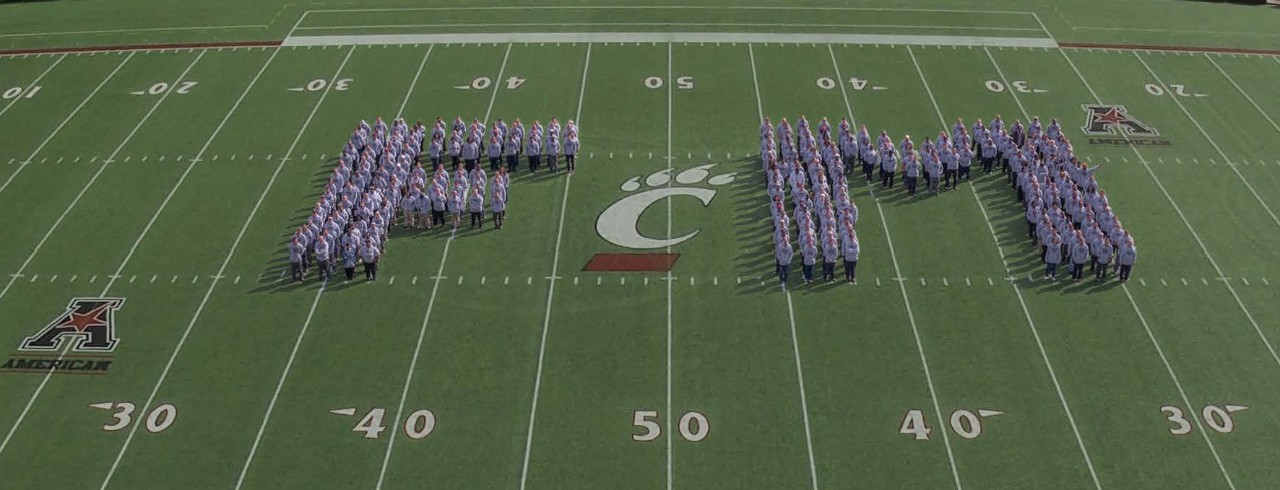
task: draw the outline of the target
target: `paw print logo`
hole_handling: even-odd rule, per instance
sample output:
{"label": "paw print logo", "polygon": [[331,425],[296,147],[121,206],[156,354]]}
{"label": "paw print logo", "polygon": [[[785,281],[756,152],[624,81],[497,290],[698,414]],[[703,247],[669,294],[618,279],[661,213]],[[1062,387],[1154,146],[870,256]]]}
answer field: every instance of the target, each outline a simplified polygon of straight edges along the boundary
{"label": "paw print logo", "polygon": [[639,218],[654,204],[669,197],[680,196],[691,196],[696,198],[705,206],[709,206],[718,192],[717,187],[734,182],[736,173],[729,173],[712,176],[710,170],[717,164],[707,164],[681,171],[672,178],[674,169],[666,169],[649,175],[643,179],[639,176],[629,179],[620,186],[621,191],[631,193],[608,206],[598,217],[596,227],[598,234],[608,242],[622,247],[634,249],[651,249],[668,247],[687,241],[699,233],[701,229],[696,229],[683,235],[664,239],[654,238],[643,235],[638,229]]}

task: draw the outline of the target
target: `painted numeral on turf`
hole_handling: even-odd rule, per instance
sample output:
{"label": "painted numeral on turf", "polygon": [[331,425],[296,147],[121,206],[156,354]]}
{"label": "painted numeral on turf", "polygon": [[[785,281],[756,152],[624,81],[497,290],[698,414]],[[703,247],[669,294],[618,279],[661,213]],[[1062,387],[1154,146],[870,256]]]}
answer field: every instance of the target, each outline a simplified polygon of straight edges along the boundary
{"label": "painted numeral on turf", "polygon": [[[984,409],[980,409],[975,412],[965,409],[959,409],[952,412],[949,419],[950,425],[953,432],[965,439],[975,439],[982,435],[983,428],[982,421],[986,418],[1004,414],[1002,411]],[[900,434],[910,435],[916,440],[928,440],[932,432],[925,419],[923,411],[918,409],[907,410],[899,429]]]}
{"label": "painted numeral on turf", "polygon": [[11,100],[20,97],[27,99],[31,99],[41,90],[42,86],[38,85],[34,85],[29,88],[19,86],[17,87],[12,87],[0,93],[0,99],[7,100]]}
{"label": "painted numeral on turf", "polygon": [[[1201,416],[1207,426],[1219,433],[1229,433],[1234,431],[1235,425],[1233,413],[1250,409],[1246,406],[1228,404],[1224,406],[1206,405],[1201,411]],[[1169,430],[1172,435],[1185,435],[1193,432],[1193,426],[1187,419],[1182,409],[1176,406],[1169,405],[1161,407],[1161,411],[1172,425]]]}
{"label": "painted numeral on turf", "polygon": [[[685,440],[692,442],[700,442],[708,436],[710,429],[710,423],[705,415],[696,411],[690,411],[681,416],[678,422],[678,431]],[[639,442],[647,442],[657,440],[662,435],[662,428],[658,422],[659,412],[650,410],[638,410],[633,412],[633,426],[641,430],[641,432],[632,434],[632,440]]]}
{"label": "painted numeral on turf", "polygon": [[[129,426],[133,421],[133,415],[137,408],[135,404],[130,402],[102,402],[89,405],[93,408],[114,411],[112,415],[114,421],[103,425],[102,430],[112,432],[121,430]],[[165,430],[173,424],[177,416],[177,410],[174,405],[165,403],[153,408],[145,419],[144,425],[148,432],[157,433]]]}
{"label": "painted numeral on turf", "polygon": [[[163,94],[169,91],[171,87],[169,83],[165,82],[158,82],[142,91],[134,91],[130,93],[134,95],[158,95]],[[180,82],[174,86],[173,92],[181,95],[189,94],[191,91],[199,82],[191,81]]]}
{"label": "painted numeral on turf", "polygon": [[[329,80],[325,79],[315,79],[308,82],[303,87],[295,87],[289,88],[286,90],[297,92],[316,92],[324,90],[330,86]],[[339,91],[349,91],[354,80],[350,78],[342,78],[334,81],[332,85],[332,90]]]}
{"label": "painted numeral on turf", "polygon": [[[403,426],[404,433],[411,439],[420,440],[425,438],[435,431],[437,423],[436,415],[431,411],[424,408],[413,412],[405,419]],[[386,410],[382,408],[371,408],[351,430],[358,433],[362,433],[365,439],[378,439],[386,429],[385,420]],[[328,410],[335,415],[355,416],[358,409],[352,408]]]}
{"label": "painted numeral on turf", "polygon": [[[1021,80],[1015,80],[1008,83],[1016,93],[1045,93],[1049,90],[1041,89],[1034,89],[1029,86],[1028,82]],[[986,89],[995,93],[1002,93],[1006,91],[1006,86],[1001,80],[986,80],[985,85]]]}
{"label": "painted numeral on turf", "polygon": [[[681,76],[675,78],[676,82],[676,88],[686,90],[694,88],[694,77],[690,76]],[[651,76],[644,79],[643,83],[647,88],[656,89],[663,87],[665,84],[665,80],[661,77],[655,76]]]}
{"label": "painted numeral on turf", "polygon": [[[1169,90],[1174,95],[1181,97],[1207,97],[1207,94],[1201,93],[1196,93],[1191,91],[1183,84],[1168,84]],[[1157,84],[1149,83],[1144,86],[1146,92],[1154,96],[1162,96],[1168,93],[1164,87]]]}
{"label": "painted numeral on turf", "polygon": [[[886,90],[888,87],[878,86],[873,86],[869,84],[869,80],[853,77],[848,80],[854,90],[861,91],[867,89],[869,86],[873,91]],[[817,87],[826,90],[830,90],[836,88],[837,82],[833,79],[829,77],[821,77],[816,80]]]}

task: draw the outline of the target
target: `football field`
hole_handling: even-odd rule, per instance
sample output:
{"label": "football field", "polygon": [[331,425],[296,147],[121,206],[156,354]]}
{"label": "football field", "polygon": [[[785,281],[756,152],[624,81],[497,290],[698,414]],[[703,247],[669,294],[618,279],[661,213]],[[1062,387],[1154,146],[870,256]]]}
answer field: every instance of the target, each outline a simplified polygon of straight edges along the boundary
{"label": "football field", "polygon": [[[0,355],[0,488],[108,488],[925,489],[1265,489],[1280,479],[1280,116],[1280,57],[1275,53],[1109,44],[1059,40],[1057,22],[1006,1],[986,8],[802,7],[311,7],[292,10],[243,44],[193,33],[160,33],[157,42],[190,44],[102,50],[16,36],[0,59]],[[1140,251],[1131,281],[1046,281],[1017,196],[998,171],[937,195],[912,197],[850,175],[861,245],[857,282],[777,283],[759,142],[761,120],[803,116],[924,140],[962,119],[1059,120],[1079,158],[1088,161]],[[394,228],[376,280],[290,281],[287,244],[316,203],[354,126],[376,118],[577,121],[583,144],[575,174],[513,174],[507,222],[501,230]],[[1140,137],[1094,121],[1104,111],[1152,131]],[[43,350],[27,341],[58,325],[77,329]],[[609,259],[648,262],[628,272],[591,265]],[[105,330],[115,342],[95,349],[89,343]],[[1274,24],[1280,11],[1258,10]]]}

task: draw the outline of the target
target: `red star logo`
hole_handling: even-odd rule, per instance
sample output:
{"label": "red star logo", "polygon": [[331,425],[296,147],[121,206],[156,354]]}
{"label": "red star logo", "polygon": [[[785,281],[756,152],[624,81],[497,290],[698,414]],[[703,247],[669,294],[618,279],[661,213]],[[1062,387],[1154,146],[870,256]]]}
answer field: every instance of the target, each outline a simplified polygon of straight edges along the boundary
{"label": "red star logo", "polygon": [[1115,107],[1111,107],[1105,112],[1094,112],[1094,122],[1109,125],[1118,125],[1127,121],[1129,118]]}
{"label": "red star logo", "polygon": [[104,304],[86,313],[70,312],[66,320],[64,320],[60,326],[73,326],[77,332],[85,332],[89,327],[104,326],[109,325],[103,317],[111,306],[110,304]]}

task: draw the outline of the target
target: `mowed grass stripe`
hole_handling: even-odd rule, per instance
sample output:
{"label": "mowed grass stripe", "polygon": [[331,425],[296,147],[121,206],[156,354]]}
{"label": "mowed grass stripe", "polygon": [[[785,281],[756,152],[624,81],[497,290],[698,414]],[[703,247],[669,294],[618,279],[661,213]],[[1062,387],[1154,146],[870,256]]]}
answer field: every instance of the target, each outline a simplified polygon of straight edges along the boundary
{"label": "mowed grass stripe", "polygon": [[[643,433],[631,425],[636,410],[658,411],[657,421],[665,420],[666,380],[666,287],[659,272],[626,274],[578,272],[595,253],[631,251],[603,241],[593,231],[598,214],[624,194],[620,184],[634,177],[644,178],[668,166],[659,156],[666,154],[667,90],[646,88],[645,78],[667,76],[667,46],[594,46],[582,106],[584,148],[597,156],[583,160],[574,180],[565,220],[566,230],[560,248],[560,282],[553,299],[526,487],[531,489],[577,487],[652,488],[666,486],[666,443],[661,438],[650,442],[632,441],[632,434]],[[650,236],[665,236],[666,212],[659,203],[642,217],[641,230]],[[601,157],[604,151],[635,148],[634,160],[620,151],[612,161]],[[530,361],[522,390],[528,390],[537,367]],[[676,437],[674,428],[663,426],[663,437]],[[579,274],[583,280],[575,286],[566,278]],[[654,151],[655,159],[647,159],[647,151]],[[612,286],[597,286],[597,279]]]}
{"label": "mowed grass stripe", "polygon": [[[671,248],[682,255],[670,281],[672,326],[672,398],[666,437],[673,444],[672,467],[674,488],[725,486],[731,487],[816,488],[820,482],[815,476],[808,444],[806,404],[799,368],[804,357],[794,341],[788,301],[772,277],[765,278],[770,288],[745,304],[739,290],[711,287],[712,275],[741,276],[739,260],[738,245],[773,236],[769,221],[744,222],[739,214],[765,209],[767,202],[757,157],[725,161],[726,153],[758,153],[760,103],[752,76],[751,54],[746,45],[705,46],[676,44],[672,53],[674,77],[692,77],[694,88],[674,90],[672,137],[674,155],[671,187],[712,189],[717,193],[708,206],[689,196],[670,197],[672,237],[700,229],[698,235]],[[691,442],[680,432],[680,420],[689,412],[705,414],[709,424],[706,440]],[[733,183],[717,186],[709,181],[713,177],[737,172]],[[688,170],[713,163],[701,180]],[[689,430],[695,435],[701,429],[694,424]],[[797,322],[795,330],[809,327]]]}
{"label": "mowed grass stripe", "polygon": [[[1222,286],[1199,291],[1173,289],[1159,294],[1134,288],[1134,303],[1143,307],[1158,334],[1161,327],[1177,326],[1183,335],[1161,335],[1169,351],[1169,370],[1176,373],[1193,398],[1187,414],[1199,427],[1204,425],[1200,412],[1202,403],[1234,403],[1248,406],[1251,402],[1223,401],[1245,398],[1260,404],[1272,403],[1273,393],[1264,387],[1276,371],[1275,358],[1268,343],[1267,335],[1250,312],[1260,309],[1271,315],[1272,308],[1266,303],[1246,305],[1229,281]],[[1219,440],[1217,446],[1223,447],[1220,464],[1231,477],[1245,484],[1254,481],[1269,481],[1275,470],[1255,458],[1255,449],[1228,450]],[[1181,195],[1177,197],[1160,183],[1170,183],[1163,171],[1158,177],[1149,163],[1144,163],[1144,168],[1161,189],[1167,200],[1200,245],[1205,258],[1218,271],[1222,271],[1215,260],[1220,254],[1212,253],[1213,247],[1204,245],[1194,226],[1183,211],[1187,209]],[[1256,432],[1242,432],[1232,439],[1247,447],[1273,437],[1276,427],[1272,419],[1264,419],[1262,426],[1256,426]],[[1081,67],[1081,79],[1094,93],[1107,94],[1113,82],[1088,77]],[[1216,329],[1214,336],[1188,338],[1211,324],[1232,327]],[[1214,444],[1216,433],[1203,435],[1208,444]],[[1241,372],[1255,373],[1245,378],[1233,375]],[[1074,62],[1083,67],[1078,58],[1073,56]],[[1237,307],[1243,315],[1234,314]],[[1147,152],[1134,152],[1141,156]]]}
{"label": "mowed grass stripe", "polygon": [[[1077,410],[1083,436],[1095,457],[1104,485],[1117,488],[1195,482],[1203,486],[1222,485],[1206,446],[1170,435],[1156,409],[1176,398],[1176,389],[1147,337],[1138,311],[1115,285],[1096,286],[1090,281],[1081,286],[1036,286],[1027,297],[1032,309],[1053,318],[1072,318],[1070,329],[1041,329],[1053,359],[1099,358],[1107,362],[1061,364],[1059,374]],[[1178,237],[1168,229],[1181,225],[1145,172],[1123,164],[1108,165],[1097,177],[1123,222],[1144,243],[1161,242],[1161,253],[1143,255],[1142,271],[1172,269],[1177,262],[1174,256],[1199,252],[1177,250]],[[1032,114],[1073,114],[1092,97],[1061,57],[1030,53],[996,51],[992,54],[1009,79],[1028,80],[1034,86],[1049,90],[1052,97],[1019,96]],[[1008,248],[1027,272],[1037,273],[1043,268],[1034,245],[1027,238],[1024,218],[1014,217],[1003,228],[1014,245]],[[1023,207],[1015,202],[1013,191],[1001,181],[978,190],[996,213],[1022,211]],[[1133,154],[1126,148],[1100,148],[1082,145],[1075,150],[1081,156],[1096,152]],[[1065,131],[1074,142],[1088,140],[1077,124],[1067,125],[1068,119],[1062,116]],[[1082,293],[1091,295],[1084,304],[1077,297]],[[1101,159],[1086,160],[1093,166]]]}
{"label": "mowed grass stripe", "polygon": [[[250,335],[238,332],[236,340],[216,340],[214,348],[237,348],[237,354],[219,353],[220,358],[201,358],[201,345],[207,345],[206,333],[225,334],[230,326],[246,324],[242,316],[232,321],[209,320],[216,303],[208,301],[219,284],[222,290],[235,288],[229,278],[202,284],[195,292],[176,294],[153,288],[121,284],[122,291],[137,307],[118,318],[122,325],[131,325],[139,333],[129,336],[136,352],[170,353],[138,359],[127,367],[118,386],[108,386],[110,398],[129,398],[141,408],[151,392],[155,403],[173,403],[184,421],[182,428],[233,460],[240,445],[226,442],[238,432],[225,429],[224,423],[231,422],[238,427],[244,426],[234,420],[234,409],[242,409],[241,396],[256,393],[240,383],[256,378],[233,368],[254,368],[255,353],[243,353],[248,346],[240,341]],[[208,229],[206,238],[220,248],[205,255],[196,249],[187,258],[193,262],[207,261],[216,263],[201,274],[218,274],[217,261],[226,262],[253,241],[261,241],[261,234],[247,234],[246,226],[257,206],[257,198],[277,189],[268,182],[280,163],[277,158],[232,173],[243,181],[229,188],[225,196],[236,203],[233,216],[224,216],[229,230]],[[189,463],[187,458],[157,457],[151,454],[174,454],[174,440],[153,438],[144,432],[131,442],[132,452],[122,453],[124,440],[113,438],[108,449],[124,455],[111,483],[128,486],[138,478],[150,478],[158,470],[150,465],[164,460],[165,468],[180,468],[172,477],[187,476],[209,481],[211,468]],[[282,52],[247,98],[245,107],[250,107],[259,96],[271,95],[277,100],[284,87],[272,85],[277,73],[296,77],[299,68],[327,60],[330,75],[345,52],[334,51],[332,55],[315,55],[291,60]],[[239,113],[224,130],[225,140],[236,141],[234,134],[249,129],[274,133],[281,157],[320,95],[308,95],[306,108],[292,115],[293,124],[271,123],[271,128],[262,128],[263,120],[243,119],[252,113]],[[188,226],[201,226],[178,212],[187,198],[208,199],[200,184],[207,184],[205,171],[212,166],[222,175],[230,170],[201,162],[191,171],[191,192],[179,192],[170,205],[175,213],[156,222],[155,237],[185,237],[189,234],[164,232],[173,221]],[[145,242],[137,253],[138,265],[173,252],[171,248],[152,257]],[[241,67],[244,73],[259,67],[261,58],[254,57]],[[101,485],[107,470],[90,474],[94,485]],[[210,367],[225,373],[227,377],[209,377]],[[225,472],[227,459],[219,459],[217,469]],[[151,391],[178,385],[178,393],[169,394],[169,390]],[[143,335],[142,326],[154,326],[154,333]],[[168,372],[163,385],[156,383],[161,372]],[[188,367],[193,366],[198,372],[193,381]],[[277,330],[254,329],[258,334]],[[237,387],[224,390],[227,382]],[[275,183],[283,183],[283,172]],[[178,344],[184,347],[177,357]],[[211,398],[197,398],[204,393]],[[242,315],[248,308],[240,306]]]}
{"label": "mowed grass stripe", "polygon": [[[243,488],[276,487],[283,481],[301,481],[319,485],[338,480],[349,485],[375,485],[386,438],[399,436],[401,428],[392,420],[399,375],[408,367],[418,317],[429,292],[421,284],[411,289],[386,288],[392,276],[397,276],[397,284],[413,275],[430,276],[444,244],[436,233],[394,233],[379,266],[379,282],[365,285],[362,274],[358,282],[346,283],[340,279],[324,293],[309,326],[302,315],[288,320],[292,334],[287,344],[299,345],[294,369],[285,374],[283,363],[272,370],[269,379],[280,380],[279,396],[267,423],[264,418],[267,407],[261,407],[253,420],[264,420],[265,427],[253,461],[244,461]],[[351,114],[363,114],[370,122],[379,113],[390,119],[410,95],[409,89],[426,47],[384,48],[364,48],[353,61],[350,76],[366,83],[377,78],[377,85],[364,87],[376,91],[345,95],[334,109],[345,118],[341,131],[326,131],[327,142],[313,137],[314,145],[342,146],[355,122]],[[388,412],[384,422],[387,428],[376,442],[350,431],[364,414],[376,407]],[[442,49],[436,48],[414,90],[426,96],[436,75],[436,67],[449,65]],[[341,448],[344,465],[321,463],[310,450],[317,447]],[[484,66],[491,78],[500,60],[486,56],[456,67]],[[327,361],[336,357],[350,357],[365,367],[357,370]],[[327,409],[357,407],[360,413],[351,418],[330,415]],[[334,163],[326,162],[314,181],[322,185]],[[306,287],[280,286],[281,291],[312,289],[314,276]],[[352,325],[379,325],[377,334]],[[275,261],[281,249],[274,250],[270,258]],[[370,310],[359,305],[382,304]],[[297,211],[300,217],[309,214],[309,203],[306,211]],[[315,431],[316,424],[328,430]],[[397,68],[388,72],[388,63]],[[316,196],[307,192],[310,202]],[[422,253],[426,244],[429,255]]]}
{"label": "mowed grass stripe", "polygon": [[[819,481],[828,487],[848,485],[899,485],[921,487],[954,487],[945,446],[936,431],[933,442],[921,443],[895,433],[907,410],[932,407],[924,373],[912,335],[908,313],[898,287],[886,235],[865,183],[857,173],[849,176],[850,192],[860,211],[857,227],[861,249],[857,286],[793,287],[798,339],[804,357]],[[822,46],[755,46],[755,51],[764,113],[777,125],[784,116],[794,123],[798,115],[807,115],[813,125],[825,114],[835,125],[847,111],[838,89],[822,90],[816,85],[819,77],[837,78],[828,51]],[[773,252],[762,182],[748,178],[744,184],[753,203],[760,206],[749,255],[739,254],[739,261],[764,275],[767,288],[776,287],[771,267]],[[758,293],[765,286],[740,286],[739,294]],[[867,75],[850,69],[841,74],[846,78]],[[799,279],[799,264],[793,264],[793,286]],[[849,416],[849,407],[859,407],[856,416]],[[850,377],[849,373],[876,373]]]}
{"label": "mowed grass stripe", "polygon": [[[402,488],[420,481],[434,481],[446,486],[518,487],[526,422],[536,368],[539,330],[548,292],[560,204],[564,197],[565,174],[549,175],[544,168],[537,176],[528,175],[527,166],[512,174],[507,221],[502,230],[495,230],[490,216],[483,230],[471,230],[465,218],[445,260],[439,253],[432,254],[430,266],[441,266],[442,279],[427,278],[432,299],[415,305],[416,310],[403,316],[420,321],[421,345],[414,371],[403,374],[402,400],[386,392],[389,406],[399,400],[400,424],[415,410],[432,410],[440,428],[425,440],[415,441],[398,432],[393,450],[386,453],[383,488]],[[518,116],[528,129],[535,119],[547,123],[556,116],[562,124],[575,117],[586,45],[571,46],[505,48],[438,48],[448,59],[441,66],[459,66],[458,57],[477,60],[465,65],[474,70],[443,70],[427,84],[433,89],[423,116],[443,115],[449,121],[454,114],[487,109],[491,126],[500,118],[510,126]],[[447,96],[472,90],[455,88],[479,75],[492,77],[501,67],[504,78],[495,80],[492,108],[486,101],[474,106],[466,99],[446,104]],[[511,77],[526,80],[513,90],[506,81]],[[466,365],[485,365],[483,370],[467,370]],[[430,465],[418,464],[425,460],[442,462]],[[561,280],[557,292],[567,285]]]}

